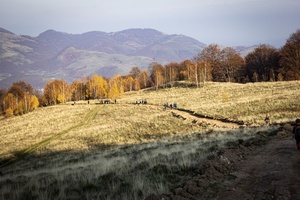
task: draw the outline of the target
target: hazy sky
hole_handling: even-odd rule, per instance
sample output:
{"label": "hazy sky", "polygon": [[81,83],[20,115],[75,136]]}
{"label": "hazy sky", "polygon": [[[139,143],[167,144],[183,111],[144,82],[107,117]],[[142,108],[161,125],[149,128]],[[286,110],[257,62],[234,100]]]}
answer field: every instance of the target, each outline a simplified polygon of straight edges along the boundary
{"label": "hazy sky", "polygon": [[283,45],[288,37],[300,27],[300,0],[0,0],[0,27],[4,28],[17,34],[36,36],[49,29],[70,33],[78,34],[90,31],[95,31],[114,32],[132,28],[152,28],[167,34],[181,34],[192,37],[204,43],[208,44],[215,43],[228,46],[241,45],[251,45],[263,43],[267,43],[279,47]]}

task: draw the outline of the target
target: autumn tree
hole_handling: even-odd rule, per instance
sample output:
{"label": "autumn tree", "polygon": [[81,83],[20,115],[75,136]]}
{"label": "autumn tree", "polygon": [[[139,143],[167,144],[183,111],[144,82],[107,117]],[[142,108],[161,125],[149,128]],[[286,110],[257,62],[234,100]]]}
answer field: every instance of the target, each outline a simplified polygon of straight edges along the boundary
{"label": "autumn tree", "polygon": [[193,71],[194,69],[193,74],[195,76],[191,76],[193,77],[192,80],[194,80],[194,81],[197,86],[198,89],[199,83],[200,79],[199,81],[200,69],[200,65],[199,65],[201,61],[197,61],[199,62],[195,62],[194,64]]}
{"label": "autumn tree", "polygon": [[191,81],[191,79],[193,72],[192,74],[194,64],[193,64],[191,60],[186,60],[182,62],[179,65],[179,72],[178,77],[179,75],[179,81],[185,80],[190,81]]}
{"label": "autumn tree", "polygon": [[4,109],[5,113],[9,116],[12,116],[14,113],[17,114],[18,104],[18,100],[12,93],[8,93],[5,98],[4,101]]}
{"label": "autumn tree", "polygon": [[199,61],[204,61],[210,64],[212,68],[216,67],[220,61],[221,54],[221,50],[218,46],[217,44],[210,44],[210,45],[206,47],[199,53],[194,58],[194,60]]}
{"label": "autumn tree", "polygon": [[140,90],[140,86],[139,77],[136,77],[133,82],[134,88],[135,92],[136,91]]}
{"label": "autumn tree", "polygon": [[128,91],[132,91],[133,90],[134,80],[132,76],[130,75],[129,75],[124,78],[125,90]]}
{"label": "autumn tree", "polygon": [[85,98],[86,84],[87,83],[82,80],[77,80],[73,82],[72,82],[70,86],[72,96],[72,100],[75,101],[81,100],[85,100]]}
{"label": "autumn tree", "polygon": [[114,100],[118,98],[118,97],[123,95],[124,90],[122,78],[118,73],[117,75],[116,75],[112,78],[109,80],[109,89],[108,96],[109,98]]}
{"label": "autumn tree", "polygon": [[55,80],[47,82],[44,88],[43,102],[47,104],[48,105],[56,104],[65,102],[66,101],[71,97],[71,91],[67,83],[63,80]]}
{"label": "autumn tree", "polygon": [[39,107],[39,101],[37,96],[33,95],[32,97],[31,95],[30,102],[30,109],[33,110]]}
{"label": "autumn tree", "polygon": [[21,87],[19,85],[15,84],[14,84],[8,89],[7,93],[10,93],[14,95],[14,98],[15,96],[18,100],[22,100],[24,97],[25,91],[23,91]]}
{"label": "autumn tree", "polygon": [[5,91],[7,90],[1,89],[0,89],[0,115],[4,110],[4,105],[5,107],[4,100],[7,92]]}
{"label": "autumn tree", "polygon": [[198,86],[204,86],[206,81],[209,80],[211,80],[211,69],[212,69],[209,63],[208,63],[204,61],[200,61],[200,60],[198,61],[193,63],[193,65],[191,69],[190,70],[192,76],[191,76],[190,80],[193,82]]}
{"label": "autumn tree", "polygon": [[141,71],[139,67],[132,67],[129,73],[130,76],[134,79],[139,77],[141,73]]}
{"label": "autumn tree", "polygon": [[212,73],[214,82],[215,81],[226,82],[233,82],[237,80],[241,68],[244,64],[244,61],[240,54],[230,47],[225,47],[227,48],[222,49],[220,53],[220,59],[218,63],[214,68]]}
{"label": "autumn tree", "polygon": [[147,71],[142,71],[139,76],[139,84],[141,89],[147,88],[149,85],[150,80],[149,79],[149,75]]}
{"label": "autumn tree", "polygon": [[155,86],[157,90],[159,86],[159,85],[163,84],[165,80],[164,77],[165,71],[164,67],[160,64],[156,62],[154,62],[149,65],[150,76],[153,86]]}
{"label": "autumn tree", "polygon": [[[28,84],[23,81],[19,81],[12,84],[12,86],[10,87],[5,95],[4,100],[2,106],[2,110],[4,110],[7,116],[10,116],[14,114],[16,115],[19,114],[23,114],[33,110],[34,109],[39,106],[39,102],[37,98],[33,93],[34,93],[33,88],[30,84]],[[35,100],[34,104],[33,105],[32,101]]]}
{"label": "autumn tree", "polygon": [[178,81],[179,80],[178,76],[179,78],[179,64],[174,62],[172,62],[165,65],[165,82],[167,82],[171,83],[175,81]]}
{"label": "autumn tree", "polygon": [[109,90],[108,98],[109,96],[109,98],[114,100],[118,98],[116,97],[119,97],[119,91],[117,85],[117,83],[113,83]]}
{"label": "autumn tree", "polygon": [[212,80],[212,71],[219,66],[221,58],[221,51],[217,44],[211,44],[210,45],[206,47],[199,53],[193,58],[194,63],[200,62],[203,63],[203,70],[202,70],[205,74],[205,80],[208,81]]}
{"label": "autumn tree", "polygon": [[280,62],[280,70],[281,75],[283,75],[285,80],[300,80],[300,29],[299,29],[289,37],[280,52],[281,57]]}
{"label": "autumn tree", "polygon": [[107,80],[106,81],[103,77],[96,74],[95,74],[90,78],[88,78],[87,82],[86,91],[86,95],[88,99],[96,99],[103,98],[107,97],[109,88]]}
{"label": "autumn tree", "polygon": [[275,48],[265,44],[264,44],[254,49],[254,51],[248,54],[245,58],[245,62],[247,73],[247,74],[252,81],[267,81],[271,80],[275,81],[276,77],[279,67],[279,63],[280,57],[279,52]]}

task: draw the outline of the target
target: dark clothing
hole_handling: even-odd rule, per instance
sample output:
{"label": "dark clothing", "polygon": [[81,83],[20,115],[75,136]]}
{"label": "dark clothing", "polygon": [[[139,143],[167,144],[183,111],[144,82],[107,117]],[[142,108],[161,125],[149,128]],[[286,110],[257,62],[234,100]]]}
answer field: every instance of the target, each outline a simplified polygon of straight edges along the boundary
{"label": "dark clothing", "polygon": [[300,124],[295,124],[293,128],[293,132],[296,142],[297,148],[300,149]]}

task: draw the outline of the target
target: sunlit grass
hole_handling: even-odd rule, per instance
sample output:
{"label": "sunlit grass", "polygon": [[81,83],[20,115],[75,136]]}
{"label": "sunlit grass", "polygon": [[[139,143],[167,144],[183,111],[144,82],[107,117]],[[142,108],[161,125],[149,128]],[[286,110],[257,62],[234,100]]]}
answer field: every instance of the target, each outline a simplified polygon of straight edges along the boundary
{"label": "sunlit grass", "polygon": [[264,124],[264,119],[266,114],[270,114],[272,123],[280,123],[286,121],[290,121],[295,119],[295,117],[299,117],[300,105],[299,99],[300,97],[300,81],[293,81],[291,82],[279,82],[257,83],[238,84],[236,83],[207,83],[204,87],[198,88],[168,88],[157,91],[151,91],[139,92],[130,95],[126,95],[122,100],[124,102],[134,102],[134,99],[139,99],[148,98],[148,102],[159,105],[162,105],[167,102],[172,103],[177,103],[180,108],[191,110],[202,115],[205,115],[216,118],[225,118],[239,121],[243,121],[247,124],[255,124],[260,125]]}
{"label": "sunlit grass", "polygon": [[[299,81],[287,82],[236,84],[232,83],[207,83],[203,88],[167,88],[156,91],[152,90],[127,93],[114,104],[109,105],[97,104],[97,100],[90,101],[90,105],[85,101],[76,102],[73,107],[71,103],[41,108],[25,115],[1,119],[0,139],[0,163],[2,176],[0,176],[0,199],[65,199],[73,197],[84,199],[142,199],[153,193],[160,193],[165,192],[181,184],[185,180],[192,176],[194,167],[199,165],[206,157],[230,141],[245,140],[252,137],[259,131],[272,131],[269,127],[226,129],[215,128],[210,125],[201,126],[173,116],[171,110],[164,111],[163,103],[177,103],[179,108],[212,118],[221,119],[230,119],[234,121],[243,121],[246,125],[263,126],[266,113],[270,115],[272,123],[289,122],[300,116],[299,93]],[[148,105],[134,105],[135,100],[147,99]],[[2,164],[13,158],[20,158],[6,166]]]}

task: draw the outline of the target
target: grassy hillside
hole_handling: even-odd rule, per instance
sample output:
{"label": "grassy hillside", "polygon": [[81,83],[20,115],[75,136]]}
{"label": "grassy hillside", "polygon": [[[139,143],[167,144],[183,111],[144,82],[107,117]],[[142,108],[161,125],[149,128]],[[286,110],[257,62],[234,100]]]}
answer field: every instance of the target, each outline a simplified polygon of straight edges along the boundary
{"label": "grassy hillside", "polygon": [[[245,140],[254,136],[257,131],[273,131],[273,127],[267,127],[263,126],[266,113],[270,114],[272,123],[292,121],[299,116],[299,82],[289,82],[262,83],[248,84],[218,83],[208,83],[202,88],[167,88],[156,91],[151,90],[127,93],[121,98],[117,100],[117,104],[102,105],[96,100],[89,102],[77,102],[73,107],[70,103],[37,109],[33,112],[20,116],[1,119],[0,139],[0,199],[69,199],[142,199],[153,193],[159,193],[164,192],[179,185],[193,175],[193,169],[209,155],[229,141]],[[178,103],[179,110],[164,109],[163,103]],[[136,105],[135,100],[147,99],[148,105]],[[233,123],[244,121],[243,129],[239,128],[240,124]],[[219,121],[226,119],[231,123]],[[208,116],[203,118],[198,116]]]}
{"label": "grassy hillside", "polygon": [[[61,65],[66,66],[62,70],[66,72],[72,72],[73,76],[75,74],[81,77],[82,75],[89,76],[98,71],[103,72],[106,68],[110,69],[112,66],[116,70],[115,74],[127,74],[132,66],[140,66],[143,70],[154,60],[148,57],[142,56],[127,56],[120,54],[110,54],[101,52],[85,50],[79,50],[73,47],[68,47],[63,53],[58,56],[57,60]],[[114,71],[111,71],[110,74],[101,74],[104,76],[112,77],[114,74]],[[107,73],[110,71],[108,70]]]}
{"label": "grassy hillside", "polygon": [[296,117],[300,117],[300,100],[300,81],[294,81],[290,82],[279,82],[257,83],[240,84],[232,83],[206,83],[204,87],[198,88],[168,88],[156,92],[150,91],[132,93],[132,95],[127,95],[121,99],[121,102],[132,102],[136,99],[141,99],[149,97],[148,101],[153,104],[162,105],[165,103],[177,103],[180,108],[193,111],[199,114],[219,119],[229,119],[233,121],[243,121],[245,124],[260,125],[264,124],[264,119],[267,113],[271,116],[271,122],[278,123],[294,120]]}

